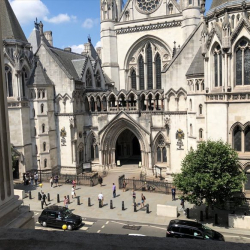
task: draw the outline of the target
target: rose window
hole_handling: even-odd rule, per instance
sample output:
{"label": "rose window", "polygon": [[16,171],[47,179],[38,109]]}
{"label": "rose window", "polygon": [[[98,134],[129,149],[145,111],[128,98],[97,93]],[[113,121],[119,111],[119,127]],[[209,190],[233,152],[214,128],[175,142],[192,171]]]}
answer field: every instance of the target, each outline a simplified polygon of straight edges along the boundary
{"label": "rose window", "polygon": [[138,8],[139,6],[139,10],[145,13],[151,13],[157,9],[159,7],[161,0],[136,0],[137,6]]}

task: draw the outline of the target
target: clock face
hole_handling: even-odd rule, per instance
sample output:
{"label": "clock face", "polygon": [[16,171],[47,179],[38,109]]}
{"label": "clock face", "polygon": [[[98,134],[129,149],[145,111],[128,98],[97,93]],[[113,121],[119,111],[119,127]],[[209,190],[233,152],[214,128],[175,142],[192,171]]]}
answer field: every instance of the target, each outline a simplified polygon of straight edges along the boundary
{"label": "clock face", "polygon": [[141,11],[144,13],[151,13],[155,11],[159,7],[161,0],[136,0],[136,5],[139,9]]}

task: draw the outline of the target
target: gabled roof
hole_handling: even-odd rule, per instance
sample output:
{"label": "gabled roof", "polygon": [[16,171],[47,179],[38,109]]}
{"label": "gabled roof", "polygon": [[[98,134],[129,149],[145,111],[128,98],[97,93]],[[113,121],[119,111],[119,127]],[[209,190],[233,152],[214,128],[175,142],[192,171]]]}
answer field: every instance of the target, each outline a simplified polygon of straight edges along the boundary
{"label": "gabled roof", "polygon": [[36,64],[35,68],[34,68],[28,83],[28,85],[38,85],[36,84],[43,85],[50,85],[54,84],[52,82],[46,73],[42,66],[41,62],[39,60]]}
{"label": "gabled roof", "polygon": [[80,79],[82,75],[83,69],[84,66],[86,61],[87,61],[87,57],[80,59],[72,60],[72,63],[78,75],[79,79]]}
{"label": "gabled roof", "polygon": [[201,47],[200,47],[191,64],[186,74],[186,76],[199,76],[204,75],[204,64],[203,57],[201,51]]}
{"label": "gabled roof", "polygon": [[12,39],[28,43],[28,42],[20,25],[12,9],[8,0],[0,0],[0,16],[2,32],[2,37],[4,40],[8,39]]}

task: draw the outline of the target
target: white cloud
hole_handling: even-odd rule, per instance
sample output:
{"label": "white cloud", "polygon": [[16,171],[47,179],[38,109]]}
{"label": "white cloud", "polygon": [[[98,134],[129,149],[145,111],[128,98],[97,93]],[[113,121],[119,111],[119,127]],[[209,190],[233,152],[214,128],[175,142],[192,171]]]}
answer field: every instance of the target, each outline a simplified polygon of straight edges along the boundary
{"label": "white cloud", "polygon": [[31,0],[33,1],[27,0],[10,0],[10,3],[18,19],[21,24],[26,24],[35,20],[35,18],[41,19],[45,17],[45,16],[49,14],[49,11],[45,4],[40,0]]}
{"label": "white cloud", "polygon": [[91,29],[92,28],[99,23],[99,19],[94,19],[88,18],[83,22],[82,27],[86,29]]}
{"label": "white cloud", "polygon": [[101,41],[98,41],[95,46],[95,48],[100,47],[102,47]]}
{"label": "white cloud", "polygon": [[84,50],[84,45],[82,44],[78,45],[73,45],[68,47],[71,47],[72,51],[73,52],[81,54]]}
{"label": "white cloud", "polygon": [[67,14],[60,14],[51,18],[49,18],[46,16],[44,17],[44,21],[55,24],[65,23],[66,22],[70,22],[72,18]]}

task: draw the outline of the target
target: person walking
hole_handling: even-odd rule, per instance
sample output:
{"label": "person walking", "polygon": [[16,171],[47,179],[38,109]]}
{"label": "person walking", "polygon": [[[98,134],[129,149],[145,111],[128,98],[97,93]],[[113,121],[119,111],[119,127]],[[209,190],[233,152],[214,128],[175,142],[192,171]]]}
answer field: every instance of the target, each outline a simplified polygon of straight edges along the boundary
{"label": "person walking", "polygon": [[64,205],[67,209],[68,207],[69,201],[67,197],[65,195],[64,198]]}
{"label": "person walking", "polygon": [[103,205],[104,197],[102,193],[101,192],[98,196],[99,205],[100,203],[102,208]]}
{"label": "person walking", "polygon": [[76,182],[75,178],[72,182],[73,185],[76,190]]}
{"label": "person walking", "polygon": [[112,186],[113,194],[113,198],[117,197],[116,196],[116,186],[114,182],[113,184],[113,188]]}
{"label": "person walking", "polygon": [[143,194],[142,192],[141,197],[141,208],[145,206],[144,203],[146,199],[146,198]]}
{"label": "person walking", "polygon": [[50,181],[51,189],[53,186],[53,177],[51,176]]}
{"label": "person walking", "polygon": [[99,174],[98,178],[98,182],[100,185],[101,187],[102,185],[103,180],[101,176]]}
{"label": "person walking", "polygon": [[171,190],[172,196],[172,201],[175,201],[175,197],[176,191],[175,187],[173,186]]}
{"label": "person walking", "polygon": [[136,194],[133,188],[132,192],[133,204],[133,206],[135,202],[136,204]]}
{"label": "person walking", "polygon": [[34,182],[34,178],[33,174],[31,174],[30,179],[31,186],[33,186]]}
{"label": "person walking", "polygon": [[38,175],[35,171],[34,178],[35,182],[35,186],[37,186],[38,182]]}
{"label": "person walking", "polygon": [[123,192],[126,192],[126,186],[127,184],[124,179],[122,186],[123,186]]}
{"label": "person walking", "polygon": [[185,203],[184,198],[181,198],[181,204],[180,202],[181,208],[181,209],[184,213],[185,215]]}
{"label": "person walking", "polygon": [[43,191],[42,193],[42,198],[41,196],[42,200],[42,203],[46,205],[47,206],[48,206],[46,202],[47,197],[45,193]]}
{"label": "person walking", "polygon": [[58,180],[59,178],[57,174],[54,178],[54,181],[57,188],[58,186]]}
{"label": "person walking", "polygon": [[72,196],[72,200],[75,196],[76,197],[75,189],[73,185],[72,187],[71,194]]}

